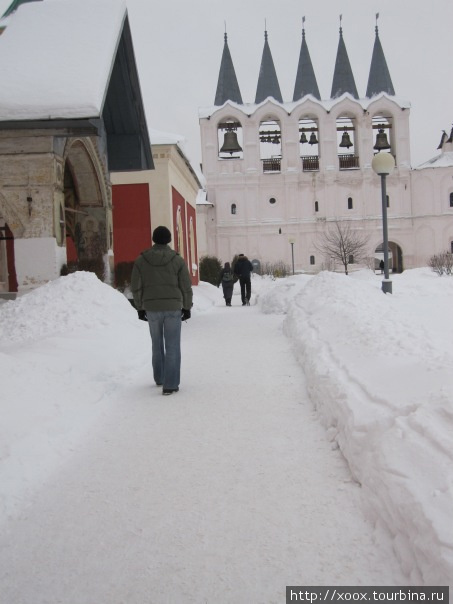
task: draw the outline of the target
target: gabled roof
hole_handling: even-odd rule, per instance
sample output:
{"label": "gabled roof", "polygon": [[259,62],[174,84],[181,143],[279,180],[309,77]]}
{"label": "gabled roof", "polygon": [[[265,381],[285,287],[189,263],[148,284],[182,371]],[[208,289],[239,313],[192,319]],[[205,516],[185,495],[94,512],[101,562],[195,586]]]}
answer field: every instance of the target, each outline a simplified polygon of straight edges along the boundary
{"label": "gabled roof", "polygon": [[378,33],[378,27],[376,26],[375,30],[376,34],[373,51],[371,64],[367,88],[366,95],[369,98],[383,92],[393,96],[395,95],[395,93],[390,75]]}
{"label": "gabled roof", "polygon": [[279,102],[283,102],[281,93],[268,41],[268,35],[266,30],[265,32],[265,40],[262,57],[256,94],[255,103],[257,104],[269,97],[272,97]]}
{"label": "gabled roof", "polygon": [[224,44],[215,99],[214,105],[223,105],[228,99],[239,104],[242,104],[242,99],[232,60],[227,41],[227,35],[225,32],[224,37]]}
{"label": "gabled roof", "polygon": [[28,2],[36,1],[38,0],[13,0],[13,1],[6,11],[3,13],[2,18],[8,16],[18,9],[17,8],[21,5]]}
{"label": "gabled roof", "polygon": [[27,2],[12,14],[7,27],[0,37],[0,80],[3,84],[0,99],[0,129],[19,127],[46,128],[64,127],[70,124],[71,128],[95,129],[94,134],[106,133],[110,170],[144,169],[153,167],[151,150],[126,8],[125,0],[46,0],[42,2]]}
{"label": "gabled roof", "polygon": [[297,101],[305,95],[310,94],[320,100],[320,95],[308,48],[305,38],[305,30],[303,27],[302,34],[302,39],[297,72],[293,97],[293,101]]}
{"label": "gabled roof", "polygon": [[340,35],[333,79],[331,94],[331,98],[336,98],[345,93],[351,94],[354,98],[358,99],[359,98],[354,78],[343,38],[342,27],[340,27]]}

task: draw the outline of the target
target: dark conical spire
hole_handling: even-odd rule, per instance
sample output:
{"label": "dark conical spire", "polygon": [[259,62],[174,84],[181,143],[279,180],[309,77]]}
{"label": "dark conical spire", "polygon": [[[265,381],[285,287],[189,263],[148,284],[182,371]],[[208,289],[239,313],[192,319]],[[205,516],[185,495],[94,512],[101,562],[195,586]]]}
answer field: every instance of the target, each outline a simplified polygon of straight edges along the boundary
{"label": "dark conical spire", "polygon": [[222,57],[214,105],[223,105],[228,100],[241,104],[242,104],[242,99],[233,64],[227,41],[227,35],[225,32],[224,37],[224,47]]}
{"label": "dark conical spire", "polygon": [[[394,89],[384,54],[380,41],[378,33],[378,27],[376,23],[375,31],[376,33],[375,39],[370,70],[366,94],[366,97],[370,98],[382,92],[386,93],[393,96],[396,95]],[[376,16],[376,21],[378,20],[379,12]]]}
{"label": "dark conical spire", "polygon": [[265,40],[262,57],[256,94],[255,103],[260,103],[268,97],[272,97],[276,100],[282,103],[283,102],[277,77],[268,41],[267,31],[265,31]]}
{"label": "dark conical spire", "polygon": [[340,14],[340,37],[338,47],[331,93],[331,98],[336,98],[345,93],[350,93],[355,98],[359,98],[348,56],[343,38],[341,23],[342,16]]}
{"label": "dark conical spire", "polygon": [[[302,39],[295,85],[293,99],[293,101],[296,101],[309,93],[318,99],[320,99],[319,91],[309,52],[305,37],[305,30],[303,25],[302,34]],[[305,21],[305,17],[303,17],[303,24]]]}

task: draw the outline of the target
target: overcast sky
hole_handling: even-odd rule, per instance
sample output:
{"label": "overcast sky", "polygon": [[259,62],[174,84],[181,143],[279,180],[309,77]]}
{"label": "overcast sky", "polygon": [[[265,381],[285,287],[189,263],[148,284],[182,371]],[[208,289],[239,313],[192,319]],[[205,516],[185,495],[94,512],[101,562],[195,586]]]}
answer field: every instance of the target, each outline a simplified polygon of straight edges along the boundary
{"label": "overcast sky", "polygon": [[[284,101],[292,101],[301,41],[302,17],[306,17],[305,26],[307,42],[322,98],[329,98],[339,37],[339,15],[342,14],[343,35],[359,94],[365,96],[374,41],[375,14],[379,12],[379,34],[397,96],[411,102],[411,136],[412,166],[417,165],[438,154],[437,148],[443,128],[449,132],[453,122],[453,2],[449,0],[321,0],[309,3],[296,0],[169,0],[165,2],[146,0],[127,0],[128,9],[146,114],[149,128],[184,135],[187,140],[185,151],[197,169],[201,160],[198,108],[213,106],[224,41],[225,22],[230,50],[244,103],[254,101],[264,41],[264,30],[266,21],[270,47]],[[4,12],[12,0],[0,0],[0,12]]]}

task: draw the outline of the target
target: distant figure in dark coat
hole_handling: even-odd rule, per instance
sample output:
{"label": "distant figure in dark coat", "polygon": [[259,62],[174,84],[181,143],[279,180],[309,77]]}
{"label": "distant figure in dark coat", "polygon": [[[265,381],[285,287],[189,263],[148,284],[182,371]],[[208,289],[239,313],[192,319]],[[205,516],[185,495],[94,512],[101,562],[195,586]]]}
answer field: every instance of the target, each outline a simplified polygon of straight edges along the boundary
{"label": "distant figure in dark coat", "polygon": [[251,274],[253,271],[253,265],[244,254],[240,254],[234,268],[234,272],[238,277],[240,282],[241,292],[242,305],[250,305],[251,291]]}
{"label": "distant figure in dark coat", "polygon": [[381,260],[379,264],[379,267],[381,271],[381,274],[383,274],[385,265],[383,260]]}
{"label": "distant figure in dark coat", "polygon": [[234,274],[229,262],[226,262],[219,276],[218,288],[222,284],[223,291],[223,295],[227,306],[231,306],[231,302],[233,293],[234,285]]}

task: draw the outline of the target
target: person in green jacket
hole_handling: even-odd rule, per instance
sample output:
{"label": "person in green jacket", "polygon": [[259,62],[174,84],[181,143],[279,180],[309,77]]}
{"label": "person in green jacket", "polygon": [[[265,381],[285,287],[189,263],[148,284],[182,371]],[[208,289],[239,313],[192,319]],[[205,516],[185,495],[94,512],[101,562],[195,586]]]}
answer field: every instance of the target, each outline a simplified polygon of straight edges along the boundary
{"label": "person in green jacket", "polygon": [[180,379],[181,353],[181,323],[191,317],[193,295],[189,271],[183,258],[168,245],[171,241],[171,232],[164,226],[158,226],[153,232],[152,237],[154,244],[150,249],[143,251],[135,261],[131,279],[131,288],[135,305],[141,317],[146,313],[152,342],[152,363],[154,380],[158,386],[163,386],[163,395],[169,395],[179,391]]}

